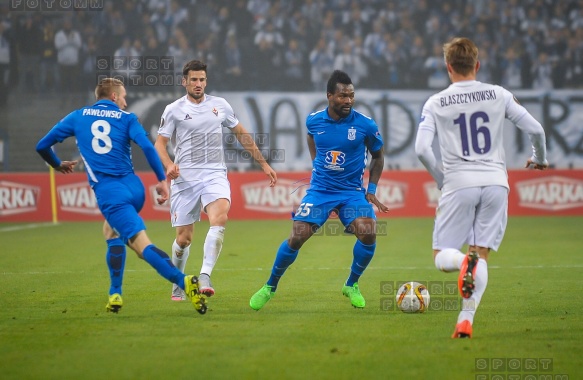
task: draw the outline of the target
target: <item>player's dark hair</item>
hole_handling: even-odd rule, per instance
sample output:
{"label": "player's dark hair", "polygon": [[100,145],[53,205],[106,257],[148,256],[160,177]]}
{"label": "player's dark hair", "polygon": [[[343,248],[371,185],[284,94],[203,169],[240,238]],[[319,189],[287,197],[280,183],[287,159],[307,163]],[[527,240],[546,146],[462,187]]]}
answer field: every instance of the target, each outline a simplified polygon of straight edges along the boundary
{"label": "player's dark hair", "polygon": [[331,75],[327,83],[327,92],[333,94],[337,91],[337,84],[341,84],[348,85],[353,84],[348,74],[340,70],[335,70]]}
{"label": "player's dark hair", "polygon": [[478,48],[470,39],[463,37],[457,37],[448,42],[443,45],[444,58],[446,63],[450,64],[454,71],[459,74],[465,76],[471,73],[475,69],[478,58]]}
{"label": "player's dark hair", "polygon": [[95,89],[95,96],[97,100],[109,98],[113,92],[119,92],[120,88],[124,86],[123,82],[121,80],[114,78],[103,78],[98,84]]}
{"label": "player's dark hair", "polygon": [[202,71],[207,72],[207,65],[204,63],[198,60],[194,60],[187,62],[184,66],[182,72],[184,77],[188,76],[189,71]]}

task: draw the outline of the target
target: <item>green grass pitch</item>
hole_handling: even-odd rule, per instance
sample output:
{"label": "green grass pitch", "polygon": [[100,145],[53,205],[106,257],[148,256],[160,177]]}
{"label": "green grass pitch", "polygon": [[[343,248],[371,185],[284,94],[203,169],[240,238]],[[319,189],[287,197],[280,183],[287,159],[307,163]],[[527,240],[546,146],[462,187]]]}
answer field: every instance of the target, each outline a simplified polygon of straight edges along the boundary
{"label": "green grass pitch", "polygon": [[[0,378],[7,379],[353,379],[488,379],[533,374],[532,379],[583,379],[583,357],[580,352],[583,339],[583,217],[511,217],[500,252],[490,254],[489,285],[476,315],[473,340],[450,339],[459,312],[437,308],[422,314],[404,314],[389,307],[394,295],[391,285],[398,281],[429,281],[437,284],[456,281],[457,273],[442,273],[434,268],[431,251],[432,220],[423,218],[383,219],[375,257],[359,283],[368,304],[364,310],[354,309],[340,291],[348,274],[354,238],[330,230],[307,241],[297,260],[282,279],[276,296],[258,313],[249,308],[249,297],[267,281],[277,246],[289,235],[291,221],[232,221],[228,224],[223,250],[212,279],[218,295],[210,299],[207,315],[199,315],[189,302],[175,303],[170,300],[171,285],[128,249],[124,287],[124,307],[118,315],[105,312],[109,282],[104,256],[106,246],[101,236],[101,223],[64,223],[56,225],[0,224]],[[169,251],[175,233],[168,222],[147,222],[150,237],[162,250]],[[197,274],[202,260],[202,244],[209,224],[198,223],[186,272]]]}

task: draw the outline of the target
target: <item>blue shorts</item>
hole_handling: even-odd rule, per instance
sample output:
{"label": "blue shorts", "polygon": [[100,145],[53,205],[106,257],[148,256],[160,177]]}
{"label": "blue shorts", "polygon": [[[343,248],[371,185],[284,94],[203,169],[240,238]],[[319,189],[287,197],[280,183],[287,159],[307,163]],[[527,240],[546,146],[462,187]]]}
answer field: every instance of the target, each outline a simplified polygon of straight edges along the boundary
{"label": "blue shorts", "polygon": [[333,192],[309,189],[301,202],[292,219],[295,221],[301,221],[315,224],[320,227],[324,224],[333,211],[337,213],[341,222],[346,227],[357,218],[362,217],[377,219],[376,218],[372,205],[366,200],[364,191],[351,191]]}
{"label": "blue shorts", "polygon": [[133,174],[122,177],[101,177],[93,189],[97,200],[98,206],[106,220],[113,229],[125,243],[139,232],[146,229],[145,225],[139,213],[143,206],[145,201],[145,190],[143,184],[138,176]]}

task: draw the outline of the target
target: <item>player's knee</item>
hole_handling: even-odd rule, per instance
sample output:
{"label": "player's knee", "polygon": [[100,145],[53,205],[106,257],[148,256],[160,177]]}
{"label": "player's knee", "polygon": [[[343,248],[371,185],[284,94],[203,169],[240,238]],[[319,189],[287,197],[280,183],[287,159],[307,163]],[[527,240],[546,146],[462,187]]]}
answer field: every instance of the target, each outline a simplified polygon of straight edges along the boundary
{"label": "player's knee", "polygon": [[180,249],[184,249],[190,245],[191,243],[191,238],[186,236],[179,236],[176,238],[176,242]]}
{"label": "player's knee", "polygon": [[374,233],[368,233],[359,236],[359,240],[360,240],[362,244],[367,245],[372,245],[376,243],[376,234]]}
{"label": "player's knee", "polygon": [[288,244],[291,249],[295,250],[299,250],[302,246],[304,244],[305,240],[303,237],[299,236],[293,236],[288,239]]}

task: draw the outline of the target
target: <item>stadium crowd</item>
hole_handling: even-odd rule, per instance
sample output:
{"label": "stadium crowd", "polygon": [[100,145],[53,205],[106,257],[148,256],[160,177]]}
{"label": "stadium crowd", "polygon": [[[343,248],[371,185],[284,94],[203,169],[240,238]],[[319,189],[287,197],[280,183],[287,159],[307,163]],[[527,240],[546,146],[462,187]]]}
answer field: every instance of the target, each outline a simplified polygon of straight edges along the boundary
{"label": "stadium crowd", "polygon": [[103,9],[96,11],[78,9],[72,12],[14,12],[5,1],[0,10],[0,103],[5,103],[9,90],[23,92],[78,91],[94,87],[97,57],[173,57],[175,72],[180,72],[183,63],[191,59],[199,59],[209,63],[209,88],[221,90],[298,91],[322,90],[326,79],[335,68],[345,70],[360,89],[440,89],[449,84],[443,60],[442,44],[452,36],[465,36],[475,40],[480,49],[481,69],[477,79],[500,84],[510,89],[583,88],[583,0],[411,0],[407,1],[389,0],[128,0],[120,1],[104,0]]}

